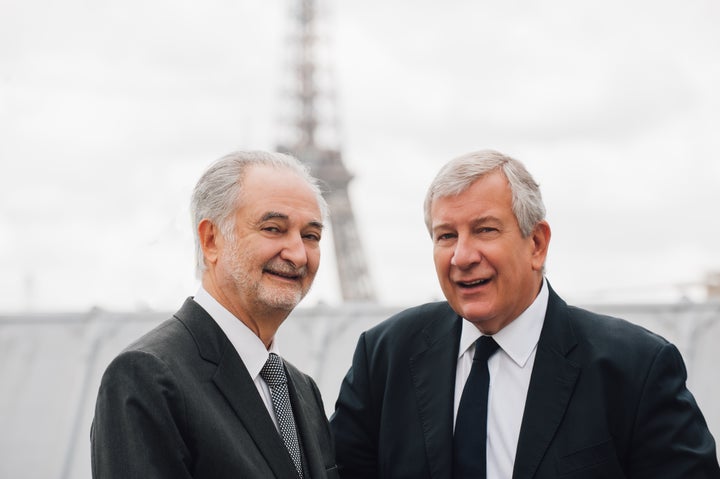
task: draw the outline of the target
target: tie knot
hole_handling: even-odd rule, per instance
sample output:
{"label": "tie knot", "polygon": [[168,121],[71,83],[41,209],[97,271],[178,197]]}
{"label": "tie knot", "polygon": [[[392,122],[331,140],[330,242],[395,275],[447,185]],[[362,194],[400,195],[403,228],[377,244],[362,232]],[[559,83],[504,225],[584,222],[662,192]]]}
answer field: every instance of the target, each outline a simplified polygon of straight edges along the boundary
{"label": "tie knot", "polygon": [[265,382],[271,387],[276,387],[279,385],[286,383],[286,376],[281,358],[276,353],[270,353],[266,362],[260,372],[260,375]]}
{"label": "tie knot", "polygon": [[492,336],[482,336],[475,342],[475,353],[472,361],[479,361],[486,362],[497,350],[499,346],[493,338]]}

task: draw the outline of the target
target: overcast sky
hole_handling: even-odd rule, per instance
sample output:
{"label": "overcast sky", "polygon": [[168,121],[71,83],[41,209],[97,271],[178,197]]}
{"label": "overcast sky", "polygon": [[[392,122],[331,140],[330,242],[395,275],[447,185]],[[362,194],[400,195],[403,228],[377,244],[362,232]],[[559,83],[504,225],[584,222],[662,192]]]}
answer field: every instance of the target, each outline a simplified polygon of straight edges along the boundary
{"label": "overcast sky", "polygon": [[[672,300],[693,294],[708,272],[720,269],[720,158],[720,4],[714,0],[507,1],[335,0],[325,14],[345,163],[355,175],[350,192],[374,283],[382,304],[408,305],[440,298],[421,207],[425,189],[443,162],[469,151],[492,147],[522,160],[541,184],[553,233],[547,269],[550,282],[561,295],[573,302]],[[195,180],[210,162],[235,149],[273,149],[279,138],[284,71],[287,0],[140,1],[0,0],[0,311],[84,311],[95,306],[112,310],[175,309],[196,290],[188,201]],[[306,305],[340,300],[328,234],[321,269]]]}

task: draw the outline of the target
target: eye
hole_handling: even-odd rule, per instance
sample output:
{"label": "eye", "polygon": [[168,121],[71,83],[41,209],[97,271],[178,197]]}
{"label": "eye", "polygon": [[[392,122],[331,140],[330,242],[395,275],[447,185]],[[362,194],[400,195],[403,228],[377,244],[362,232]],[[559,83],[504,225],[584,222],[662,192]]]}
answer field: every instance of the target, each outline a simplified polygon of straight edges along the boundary
{"label": "eye", "polygon": [[479,227],[475,229],[475,234],[477,235],[481,235],[485,237],[494,237],[499,234],[499,230],[500,231],[497,227],[483,226],[484,227]]}
{"label": "eye", "polygon": [[280,225],[276,224],[266,224],[261,226],[260,225],[260,230],[265,233],[272,235],[278,235],[284,233],[285,229],[285,228]]}
{"label": "eye", "polygon": [[303,238],[310,241],[318,242],[321,240],[321,236],[319,234],[315,233],[309,233],[304,235],[303,234]]}
{"label": "eye", "polygon": [[435,239],[439,242],[442,241],[446,241],[455,238],[457,235],[454,233],[441,233],[443,234],[438,234]]}

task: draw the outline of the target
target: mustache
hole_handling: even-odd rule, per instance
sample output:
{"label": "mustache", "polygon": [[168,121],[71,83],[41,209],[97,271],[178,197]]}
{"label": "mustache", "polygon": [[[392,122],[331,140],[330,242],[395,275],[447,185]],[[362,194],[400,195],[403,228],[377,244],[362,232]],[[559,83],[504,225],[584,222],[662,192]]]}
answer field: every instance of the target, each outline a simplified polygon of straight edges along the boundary
{"label": "mustache", "polygon": [[290,262],[283,260],[274,260],[265,264],[263,270],[269,272],[291,278],[299,278],[301,279],[307,276],[308,272],[307,266],[297,267]]}

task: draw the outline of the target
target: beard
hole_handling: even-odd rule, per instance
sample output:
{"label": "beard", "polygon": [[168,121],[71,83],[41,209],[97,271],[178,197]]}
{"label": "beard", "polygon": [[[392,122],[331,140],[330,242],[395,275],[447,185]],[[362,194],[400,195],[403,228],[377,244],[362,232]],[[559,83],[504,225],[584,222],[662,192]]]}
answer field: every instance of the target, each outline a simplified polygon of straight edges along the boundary
{"label": "beard", "polygon": [[226,263],[230,265],[229,274],[238,292],[246,296],[257,306],[274,310],[292,311],[305,296],[310,288],[302,285],[302,283],[273,286],[267,284],[262,281],[262,273],[267,271],[289,275],[297,275],[303,278],[308,274],[307,267],[297,268],[293,265],[276,257],[259,267],[259,271],[251,271],[256,261],[251,252],[241,249],[236,241],[231,241],[229,250],[225,259]]}

